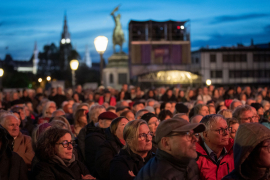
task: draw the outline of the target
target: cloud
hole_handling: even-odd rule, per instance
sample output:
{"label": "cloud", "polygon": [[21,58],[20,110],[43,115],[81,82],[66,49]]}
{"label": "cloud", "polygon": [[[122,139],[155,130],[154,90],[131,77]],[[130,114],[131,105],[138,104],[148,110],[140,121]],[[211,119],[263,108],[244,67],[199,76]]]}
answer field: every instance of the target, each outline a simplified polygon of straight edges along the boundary
{"label": "cloud", "polygon": [[248,14],[234,15],[224,15],[215,17],[210,23],[211,24],[219,24],[221,23],[232,22],[246,20],[261,18],[265,17],[269,17],[270,15],[270,14],[262,13],[252,13]]}

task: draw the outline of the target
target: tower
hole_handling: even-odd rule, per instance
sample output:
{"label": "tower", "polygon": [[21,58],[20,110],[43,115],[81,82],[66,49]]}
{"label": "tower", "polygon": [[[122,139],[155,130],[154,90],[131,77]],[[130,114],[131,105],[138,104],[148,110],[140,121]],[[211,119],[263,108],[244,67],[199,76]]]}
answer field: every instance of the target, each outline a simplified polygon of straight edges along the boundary
{"label": "tower", "polygon": [[68,31],[67,18],[66,13],[64,17],[64,22],[63,31],[61,35],[60,46],[60,52],[61,56],[60,58],[62,62],[61,61],[60,67],[62,67],[66,70],[69,65],[68,58],[68,56],[72,48],[70,34]]}
{"label": "tower", "polygon": [[35,42],[33,54],[33,74],[37,74],[38,63],[39,61],[38,56],[38,52],[39,54],[37,47],[37,42]]}
{"label": "tower", "polygon": [[83,59],[85,64],[90,68],[92,67],[92,63],[90,55],[87,44],[86,47],[84,59]]}

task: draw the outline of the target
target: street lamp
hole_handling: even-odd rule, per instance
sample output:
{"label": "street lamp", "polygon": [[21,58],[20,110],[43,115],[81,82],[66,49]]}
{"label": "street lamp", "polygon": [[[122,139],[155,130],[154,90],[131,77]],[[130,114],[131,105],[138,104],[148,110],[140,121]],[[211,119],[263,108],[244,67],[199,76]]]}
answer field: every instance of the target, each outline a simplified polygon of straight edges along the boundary
{"label": "street lamp", "polygon": [[1,67],[0,70],[0,87],[2,87],[2,77],[4,73],[4,71]]}
{"label": "street lamp", "polygon": [[72,85],[74,88],[75,84],[75,80],[76,82],[75,76],[75,72],[78,68],[79,64],[78,60],[75,59],[70,61],[70,65],[72,72]]}
{"label": "street lamp", "polygon": [[100,55],[100,75],[101,85],[103,85],[102,71],[103,69],[103,55],[106,50],[108,42],[108,38],[107,38],[104,36],[99,36],[95,38],[94,43],[96,50]]}
{"label": "street lamp", "polygon": [[211,80],[209,79],[206,80],[206,85],[209,86],[211,85]]}
{"label": "street lamp", "polygon": [[51,81],[51,77],[49,76],[48,75],[46,79],[48,80],[46,81]]}
{"label": "street lamp", "polygon": [[42,82],[42,78],[39,78],[38,81],[40,84]]}

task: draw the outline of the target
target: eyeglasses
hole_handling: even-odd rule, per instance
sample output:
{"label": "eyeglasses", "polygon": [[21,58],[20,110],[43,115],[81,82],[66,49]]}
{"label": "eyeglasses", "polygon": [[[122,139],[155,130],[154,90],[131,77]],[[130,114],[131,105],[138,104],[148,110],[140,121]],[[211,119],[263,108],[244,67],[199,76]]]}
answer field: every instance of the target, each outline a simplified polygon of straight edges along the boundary
{"label": "eyeglasses", "polygon": [[258,116],[251,116],[253,117],[241,118],[239,119],[242,121],[246,121],[253,122],[253,119],[254,121],[257,117],[258,119]]}
{"label": "eyeglasses", "polygon": [[72,140],[73,141],[69,142],[66,140],[61,143],[55,143],[57,144],[61,144],[64,148],[68,148],[70,144],[74,147],[76,146],[76,142]]}
{"label": "eyeglasses", "polygon": [[216,130],[212,130],[218,132],[220,134],[225,134],[225,132],[231,132],[232,131],[232,127],[227,127],[229,128],[224,128],[226,129],[222,128]]}
{"label": "eyeglasses", "polygon": [[269,153],[270,153],[270,144],[267,146],[260,146],[262,147],[266,147]]}
{"label": "eyeglasses", "polygon": [[187,140],[187,141],[191,141],[194,136],[195,136],[197,140],[199,137],[199,133],[184,132],[183,133],[179,133],[168,135],[171,136],[185,136]]}
{"label": "eyeglasses", "polygon": [[157,121],[150,123],[148,123],[149,126],[154,125],[158,125],[160,122],[160,120],[157,120]]}
{"label": "eyeglasses", "polygon": [[152,139],[153,135],[153,133],[151,132],[147,133],[148,134],[145,133],[139,134],[139,137],[138,135],[139,139],[144,140],[147,138],[150,139]]}

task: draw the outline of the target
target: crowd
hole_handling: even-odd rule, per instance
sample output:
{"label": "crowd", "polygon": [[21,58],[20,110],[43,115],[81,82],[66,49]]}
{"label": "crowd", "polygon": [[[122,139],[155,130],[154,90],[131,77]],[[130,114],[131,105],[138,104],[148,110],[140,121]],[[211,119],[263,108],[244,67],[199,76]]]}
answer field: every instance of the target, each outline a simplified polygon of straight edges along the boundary
{"label": "crowd", "polygon": [[60,180],[83,179],[114,180],[236,180],[265,180],[270,179],[270,91],[267,87],[254,89],[247,87],[226,88],[222,87],[216,88],[212,86],[194,89],[166,88],[164,87],[142,91],[139,87],[129,86],[125,83],[120,91],[107,86],[106,90],[102,85],[97,90],[83,90],[79,84],[75,89],[50,88],[50,91],[45,91],[41,88],[34,90],[26,89],[22,91],[6,92],[0,93],[0,180]]}

